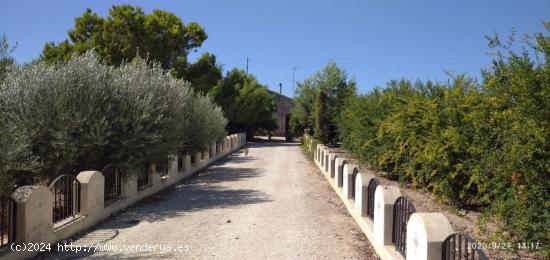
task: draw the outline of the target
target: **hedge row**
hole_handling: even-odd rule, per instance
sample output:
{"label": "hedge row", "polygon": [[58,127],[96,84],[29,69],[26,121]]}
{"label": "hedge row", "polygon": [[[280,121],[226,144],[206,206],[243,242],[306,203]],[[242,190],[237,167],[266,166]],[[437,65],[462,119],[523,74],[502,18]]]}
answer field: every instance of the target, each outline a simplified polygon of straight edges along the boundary
{"label": "hedge row", "polygon": [[[533,52],[497,56],[491,68],[483,71],[481,84],[462,76],[456,77],[447,83],[391,81],[385,89],[376,89],[365,95],[360,95],[349,99],[338,123],[339,133],[343,146],[359,159],[377,169],[388,172],[413,186],[431,190],[442,200],[464,207],[475,206],[479,207],[500,226],[505,239],[513,238],[522,242],[538,242],[549,252],[550,246],[550,40],[538,34]],[[533,61],[536,54],[543,59]]]}
{"label": "hedge row", "polygon": [[89,52],[81,56],[75,56],[67,62],[51,65],[40,63],[11,68],[5,79],[0,85],[0,133],[0,181],[4,191],[15,184],[28,184],[47,181],[61,174],[74,174],[82,170],[99,169],[109,163],[116,163],[126,174],[141,171],[151,162],[161,167],[166,166],[168,155],[180,152],[204,150],[212,143],[225,135],[224,127],[226,123],[221,110],[207,97],[193,92],[187,82],[174,78],[161,69],[159,65],[141,60],[115,67],[105,65],[94,53]]}

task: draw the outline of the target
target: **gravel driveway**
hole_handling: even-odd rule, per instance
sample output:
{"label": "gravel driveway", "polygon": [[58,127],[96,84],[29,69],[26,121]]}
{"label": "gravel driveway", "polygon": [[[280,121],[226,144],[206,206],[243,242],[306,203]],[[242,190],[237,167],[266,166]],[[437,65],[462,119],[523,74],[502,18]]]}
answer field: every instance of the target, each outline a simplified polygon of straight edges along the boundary
{"label": "gravel driveway", "polygon": [[278,142],[270,143],[250,143],[248,156],[241,150],[217,162],[201,173],[129,208],[118,213],[85,234],[81,234],[66,242],[82,245],[94,244],[94,248],[83,248],[88,252],[57,252],[39,256],[43,259],[94,258],[138,258],[217,259],[378,259],[374,250],[324,178],[311,161],[306,157],[297,144]]}

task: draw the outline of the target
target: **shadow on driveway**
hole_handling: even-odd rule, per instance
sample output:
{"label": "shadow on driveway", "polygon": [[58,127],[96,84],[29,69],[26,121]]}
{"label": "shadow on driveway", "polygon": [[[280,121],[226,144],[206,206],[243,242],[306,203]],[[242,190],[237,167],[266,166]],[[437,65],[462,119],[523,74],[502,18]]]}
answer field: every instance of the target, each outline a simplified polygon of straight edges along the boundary
{"label": "shadow on driveway", "polygon": [[[94,228],[82,234],[76,235],[71,239],[65,242],[73,241],[74,244],[88,245],[104,243],[116,237],[122,229],[131,228],[143,221],[150,222],[160,222],[171,218],[183,216],[187,213],[217,208],[239,207],[243,205],[263,203],[272,201],[271,196],[261,191],[250,189],[230,189],[220,184],[262,176],[261,172],[257,169],[231,167],[225,164],[246,161],[255,159],[247,157],[239,157],[234,154],[213,164],[208,168],[174,185],[123,210],[116,213],[105,221]],[[52,245],[53,252],[40,255],[36,259],[71,259],[89,257],[94,258],[94,252],[55,252],[58,246]]]}

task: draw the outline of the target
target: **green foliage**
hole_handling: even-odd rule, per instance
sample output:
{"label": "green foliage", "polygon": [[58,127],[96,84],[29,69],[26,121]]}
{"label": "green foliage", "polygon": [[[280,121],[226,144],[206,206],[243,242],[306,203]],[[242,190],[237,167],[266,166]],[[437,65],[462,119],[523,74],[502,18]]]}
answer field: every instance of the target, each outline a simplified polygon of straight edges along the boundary
{"label": "green foliage", "polygon": [[539,242],[549,252],[550,230],[550,41],[547,36],[536,34],[534,43],[527,43],[534,48],[519,54],[513,53],[511,45],[502,45],[497,37],[491,38],[490,46],[499,50],[491,68],[483,71],[483,83],[479,84],[464,76],[453,77],[448,84],[439,84],[418,82],[414,84],[405,80],[389,82],[385,89],[376,89],[367,94],[349,98],[337,123],[343,146],[359,159],[377,169],[386,171],[415,186],[430,189],[442,200],[461,206],[475,205],[483,207],[487,216],[501,224],[501,228],[518,241],[525,242]]}
{"label": "green foliage", "polygon": [[170,69],[174,76],[185,79],[191,83],[194,89],[206,94],[217,82],[222,77],[220,65],[216,64],[216,59],[214,55],[207,53],[203,54],[195,63],[190,64],[187,59],[188,52],[200,46],[207,38],[207,34],[199,24],[192,22],[185,25],[180,18],[171,12],[160,10],[155,10],[146,15],[140,7],[135,7],[128,5],[115,5],[110,8],[108,17],[102,17],[88,9],[79,17],[75,18],[75,26],[67,32],[70,38],[59,43],[46,43],[40,58],[50,63],[65,61],[69,60],[74,53],[82,54],[89,50],[93,50],[100,55],[107,64],[117,66],[142,56],[159,63],[163,69]]}
{"label": "green foliage", "polygon": [[327,100],[327,96],[325,88],[321,88],[319,92],[316,96],[314,113],[315,111],[315,127],[314,129],[315,137],[322,139],[326,144],[328,128],[328,124],[327,105],[328,107]]}
{"label": "green foliage", "polygon": [[[331,126],[335,126],[346,99],[351,96],[355,96],[356,85],[354,80],[348,80],[346,71],[339,68],[336,63],[331,61],[321,70],[302,82],[298,82],[294,95],[295,105],[291,114],[291,131],[296,135],[302,133],[304,129],[311,129],[317,137],[322,137],[326,143],[327,132]],[[324,97],[319,100],[319,95],[322,89]],[[325,105],[320,106],[316,106],[318,100]],[[316,133],[324,129],[325,133]],[[323,120],[321,123],[316,120]],[[317,112],[316,109],[322,109]]]}
{"label": "green foliage", "polygon": [[69,39],[58,44],[52,43],[47,43],[42,54],[42,58],[50,63],[68,60],[73,53],[83,53],[93,48],[109,65],[119,65],[136,57],[144,57],[159,62],[164,69],[172,68],[178,60],[185,60],[189,51],[200,46],[207,36],[202,27],[195,23],[184,24],[179,17],[172,13],[161,10],[155,10],[146,15],[141,8],[128,5],[113,5],[109,11],[109,15],[105,18],[100,16],[88,9],[81,16],[76,18],[74,28],[69,31]]}
{"label": "green foliage", "polygon": [[245,71],[237,69],[233,69],[210,91],[210,95],[213,97],[217,104],[221,106],[228,121],[228,130],[233,133],[244,131],[251,133],[260,128],[273,128],[273,113],[276,108],[275,103],[266,86],[260,84],[255,77],[248,75]]}
{"label": "green foliage", "polygon": [[105,65],[94,53],[88,52],[81,56],[74,56],[69,61],[52,65],[42,62],[16,68],[9,72],[5,80],[0,86],[0,115],[2,136],[0,140],[3,148],[0,152],[0,179],[5,186],[11,183],[28,184],[50,180],[61,174],[75,174],[82,170],[99,169],[109,163],[116,163],[127,173],[139,172],[149,163],[154,163],[161,168],[165,166],[169,155],[182,151],[194,151],[203,149],[216,140],[224,136],[223,126],[226,122],[219,108],[212,103],[209,98],[193,92],[186,82],[172,77],[157,63],[148,64],[142,59],[115,67]]}
{"label": "green foliage", "polygon": [[3,34],[0,40],[0,82],[2,81],[10,68],[15,64],[15,60],[14,59],[11,55],[15,48],[15,46],[11,47],[10,46],[8,42],[8,37],[4,34]]}
{"label": "green foliage", "polygon": [[222,67],[216,63],[216,56],[212,54],[208,53],[203,53],[201,57],[194,63],[187,65],[184,64],[184,68],[180,69],[176,67],[172,69],[172,72],[176,77],[185,79],[190,82],[195,91],[203,93],[208,93],[222,78]]}
{"label": "green foliage", "polygon": [[316,148],[318,144],[322,144],[323,142],[320,140],[315,138],[315,137],[305,134],[304,137],[304,143],[302,144],[302,148],[306,151],[308,151],[309,147],[308,146],[308,141],[311,140],[312,144],[313,152],[310,154],[311,158],[311,159],[315,159],[317,155],[316,154]]}

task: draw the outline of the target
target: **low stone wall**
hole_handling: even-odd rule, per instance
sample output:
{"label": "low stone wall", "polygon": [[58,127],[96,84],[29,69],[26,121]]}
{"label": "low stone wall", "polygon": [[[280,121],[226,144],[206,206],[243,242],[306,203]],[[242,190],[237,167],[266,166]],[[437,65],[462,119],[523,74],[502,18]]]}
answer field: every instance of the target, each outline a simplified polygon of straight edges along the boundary
{"label": "low stone wall", "polygon": [[[209,151],[195,153],[195,163],[191,165],[191,155],[186,154],[178,166],[178,156],[172,156],[169,160],[169,169],[164,173],[153,172],[154,166],[150,167],[148,174],[149,184],[138,188],[137,176],[130,176],[123,178],[120,184],[120,196],[107,204],[104,201],[104,195],[105,179],[102,173],[98,171],[88,171],[80,172],[75,179],[80,183],[79,204],[80,209],[76,215],[56,223],[53,222],[54,200],[54,195],[49,187],[39,185],[19,187],[11,196],[16,203],[16,229],[14,245],[33,243],[51,243],[52,248],[56,242],[69,238],[77,233],[89,229],[112,214],[162,190],[192,175],[222,157],[233,152],[246,144],[246,137],[244,133],[229,135],[222,142],[214,143],[209,147]],[[41,252],[34,251],[12,251],[12,245],[6,245],[0,258],[11,259],[24,259],[32,257]]]}
{"label": "low stone wall", "polygon": [[[441,213],[416,212],[411,214],[403,225],[398,228],[405,231],[405,237],[401,239],[406,248],[402,245],[397,251],[394,220],[397,217],[395,203],[403,195],[398,186],[391,186],[377,185],[369,194],[369,186],[376,177],[371,172],[360,172],[357,165],[349,163],[349,158],[345,158],[342,154],[338,155],[322,144],[318,144],[315,150],[311,149],[314,154],[313,159],[330,184],[344,203],[348,211],[359,225],[381,258],[388,259],[442,260],[442,246],[445,239],[454,233],[453,229],[447,218]],[[306,134],[304,141],[306,147],[310,147],[314,140]],[[374,216],[368,215],[370,201]],[[368,198],[371,192],[373,198]]]}

